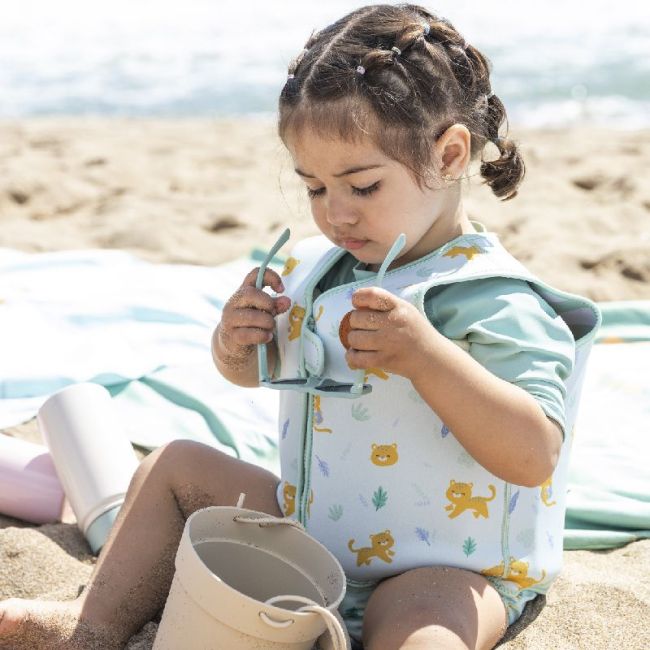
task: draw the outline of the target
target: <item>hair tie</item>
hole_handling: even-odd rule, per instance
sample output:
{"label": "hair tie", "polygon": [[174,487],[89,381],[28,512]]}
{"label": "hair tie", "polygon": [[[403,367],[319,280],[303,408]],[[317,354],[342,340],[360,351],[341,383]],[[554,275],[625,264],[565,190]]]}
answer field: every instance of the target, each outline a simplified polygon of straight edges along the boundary
{"label": "hair tie", "polygon": [[424,36],[428,36],[430,33],[430,25],[427,23],[422,23],[423,31]]}
{"label": "hair tie", "polygon": [[358,65],[360,66],[357,66],[356,71],[358,74],[363,75],[365,74],[366,70],[362,65]]}
{"label": "hair tie", "polygon": [[394,46],[391,49],[395,56],[400,56],[402,52],[398,47]]}

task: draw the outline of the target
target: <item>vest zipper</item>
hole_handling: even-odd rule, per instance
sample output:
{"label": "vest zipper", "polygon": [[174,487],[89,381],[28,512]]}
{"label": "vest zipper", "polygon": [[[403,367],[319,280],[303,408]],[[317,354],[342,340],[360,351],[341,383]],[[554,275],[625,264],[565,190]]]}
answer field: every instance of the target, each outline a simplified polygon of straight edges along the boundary
{"label": "vest zipper", "polygon": [[501,577],[504,578],[509,574],[510,570],[509,528],[510,522],[510,511],[511,489],[511,484],[507,482],[504,482],[504,509],[501,528],[501,550],[504,567],[503,573]]}
{"label": "vest zipper", "polygon": [[[306,527],[307,512],[311,487],[311,462],[313,430],[313,395],[307,394],[303,419],[304,424],[302,446],[302,474],[299,488],[296,495],[297,505],[296,512],[299,522]],[[305,318],[301,329],[300,342],[300,350],[299,375],[305,377],[309,375],[304,362],[304,336],[305,328],[314,329],[315,321],[313,314],[314,293],[316,286],[324,274],[330,269],[344,252],[337,249],[334,254],[312,278],[305,288],[304,297]]]}
{"label": "vest zipper", "polygon": [[[313,395],[308,393],[305,402],[306,411],[303,416],[304,427],[302,457],[302,473],[298,509],[298,521],[306,527],[307,511],[309,504],[309,497],[311,481],[311,461],[313,437]],[[312,313],[313,303],[313,292],[317,283],[312,283],[306,288],[305,297],[305,310],[308,315],[304,320],[301,330],[300,349],[300,374],[306,376],[310,375],[304,363],[303,347],[304,343],[304,332],[306,327],[312,331],[315,323]]]}

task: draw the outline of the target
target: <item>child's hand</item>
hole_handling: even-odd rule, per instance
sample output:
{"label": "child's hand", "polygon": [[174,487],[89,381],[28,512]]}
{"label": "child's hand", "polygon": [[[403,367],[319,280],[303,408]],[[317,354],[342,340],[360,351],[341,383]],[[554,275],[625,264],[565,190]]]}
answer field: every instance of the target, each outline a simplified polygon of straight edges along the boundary
{"label": "child's hand", "polygon": [[432,339],[437,333],[426,318],[415,306],[383,289],[374,287],[359,289],[353,294],[352,303],[355,308],[350,317],[351,329],[348,336],[350,347],[346,354],[346,359],[350,367],[360,369],[377,368],[410,378],[421,368],[424,352],[430,348]]}
{"label": "child's hand", "polygon": [[[284,296],[273,297],[255,286],[258,271],[257,267],[247,275],[239,289],[233,294],[224,307],[221,321],[218,327],[219,344],[230,357],[241,358],[251,355],[257,344],[271,342],[273,335],[275,316],[288,310],[291,305],[291,300]],[[266,269],[263,280],[263,286],[269,286],[277,293],[285,290],[280,276],[274,270]]]}

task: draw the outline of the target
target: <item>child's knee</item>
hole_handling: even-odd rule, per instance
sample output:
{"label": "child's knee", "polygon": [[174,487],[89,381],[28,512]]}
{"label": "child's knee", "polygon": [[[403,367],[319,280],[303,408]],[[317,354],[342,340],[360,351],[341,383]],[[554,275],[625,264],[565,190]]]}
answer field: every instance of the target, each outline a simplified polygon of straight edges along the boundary
{"label": "child's knee", "polygon": [[[489,584],[484,577],[469,571],[453,567],[434,566],[414,569],[385,580],[380,583],[369,599],[365,613],[363,633],[365,645],[371,650],[375,647],[390,648],[430,647],[418,644],[429,643],[431,647],[450,648],[491,648],[504,632],[505,618],[503,603],[497,593]],[[394,640],[394,645],[386,645],[380,641],[389,637]],[[373,638],[379,643],[375,646],[371,645]]]}
{"label": "child's knee", "polygon": [[139,474],[154,472],[159,473],[168,473],[173,472],[180,467],[186,467],[192,463],[192,460],[196,458],[206,446],[202,444],[189,440],[174,440],[154,450],[143,459],[138,469]]}

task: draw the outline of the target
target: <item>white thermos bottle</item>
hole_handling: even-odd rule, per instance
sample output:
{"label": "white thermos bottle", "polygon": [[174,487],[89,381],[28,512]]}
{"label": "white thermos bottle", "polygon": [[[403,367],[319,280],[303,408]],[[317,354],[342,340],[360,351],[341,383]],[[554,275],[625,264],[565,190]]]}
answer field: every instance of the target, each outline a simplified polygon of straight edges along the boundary
{"label": "white thermos bottle", "polygon": [[40,407],[38,414],[38,425],[52,457],[61,483],[76,517],[79,526],[94,553],[98,552],[104,544],[122,504],[129,484],[138,464],[138,459],[116,415],[109,392],[101,385],[90,383],[80,383],[66,387],[53,395]]}

